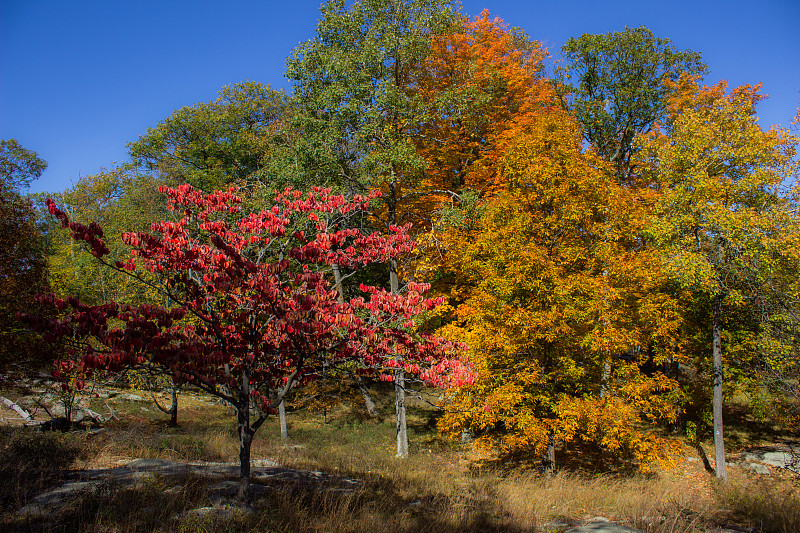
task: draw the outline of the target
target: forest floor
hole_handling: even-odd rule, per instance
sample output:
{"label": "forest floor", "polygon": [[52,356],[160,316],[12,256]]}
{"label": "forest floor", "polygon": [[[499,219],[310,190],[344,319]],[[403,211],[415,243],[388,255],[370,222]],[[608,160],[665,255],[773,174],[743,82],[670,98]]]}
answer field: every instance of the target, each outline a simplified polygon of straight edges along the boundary
{"label": "forest floor", "polygon": [[[282,443],[277,418],[270,419],[257,435],[253,445],[253,504],[245,507],[235,503],[238,446],[233,411],[205,395],[187,392],[180,396],[179,428],[166,428],[167,419],[143,393],[112,391],[109,397],[90,399],[92,410],[115,415],[100,428],[86,428],[64,434],[14,427],[14,413],[0,408],[4,428],[0,426],[0,531],[142,532],[147,531],[215,532],[220,531],[386,531],[409,532],[532,531],[563,532],[582,525],[584,531],[599,531],[613,524],[645,532],[800,532],[800,477],[781,465],[798,436],[756,421],[738,406],[728,410],[729,483],[720,486],[708,471],[699,450],[688,446],[673,466],[646,475],[566,464],[554,475],[544,476],[534,469],[487,460],[469,444],[444,440],[435,431],[436,412],[426,401],[409,400],[410,457],[396,459],[392,395],[376,392],[381,415],[375,420],[366,416],[362,407],[337,407],[327,412],[289,411],[289,442]],[[9,391],[5,395],[23,405],[26,391]],[[699,448],[714,457],[709,441]]]}

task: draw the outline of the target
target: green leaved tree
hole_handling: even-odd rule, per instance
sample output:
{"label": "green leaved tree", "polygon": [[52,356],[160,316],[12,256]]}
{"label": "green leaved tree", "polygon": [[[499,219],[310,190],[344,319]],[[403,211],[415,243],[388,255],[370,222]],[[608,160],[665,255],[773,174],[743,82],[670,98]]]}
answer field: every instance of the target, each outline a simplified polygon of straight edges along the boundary
{"label": "green leaved tree", "polygon": [[593,146],[603,158],[615,164],[620,179],[628,179],[632,171],[631,159],[634,150],[633,143],[637,135],[648,133],[656,122],[662,121],[666,115],[667,100],[671,92],[670,86],[663,84],[667,80],[675,81],[683,74],[697,75],[706,72],[706,67],[698,53],[690,50],[678,51],[669,39],[656,37],[645,27],[627,28],[621,32],[611,32],[603,35],[585,34],[578,38],[570,38],[561,49],[566,62],[560,72],[567,92],[569,105],[582,123],[585,140]]}
{"label": "green leaved tree", "polygon": [[[287,77],[293,82],[295,107],[294,123],[301,133],[296,155],[304,173],[318,183],[330,184],[351,195],[374,187],[382,191],[382,205],[375,212],[379,225],[386,229],[404,222],[402,209],[405,201],[416,197],[426,161],[418,154],[410,132],[424,114],[426,102],[412,92],[412,69],[428,55],[433,35],[445,33],[461,18],[451,0],[358,0],[348,5],[344,0],[333,0],[323,4],[315,37],[295,49],[287,61]],[[408,455],[405,409],[403,369],[398,369],[395,376],[397,398],[398,456]],[[401,290],[397,258],[391,258],[389,268],[389,287],[394,294]]]}
{"label": "green leaved tree", "polygon": [[235,182],[241,185],[257,182],[278,188],[297,183],[298,169],[291,161],[292,132],[286,119],[288,103],[285,93],[255,82],[248,81],[223,88],[215,100],[181,108],[128,146],[134,164],[146,170],[159,173],[162,181],[173,184],[189,183],[204,190],[222,189]]}
{"label": "green leaved tree", "polygon": [[726,479],[722,415],[723,387],[723,333],[724,313],[760,299],[780,271],[780,264],[791,249],[785,232],[793,227],[783,222],[791,219],[791,205],[781,194],[781,184],[796,173],[796,138],[778,127],[765,131],[759,126],[755,111],[756,104],[762,97],[755,86],[742,86],[728,92],[725,81],[711,87],[701,87],[695,78],[684,76],[678,82],[668,84],[667,89],[672,92],[668,107],[669,136],[656,129],[637,147],[642,150],[637,161],[662,194],[647,232],[666,259],[666,264],[676,280],[696,294],[705,295],[711,306],[711,350],[713,370],[713,422],[717,478]]}
{"label": "green leaved tree", "polygon": [[38,308],[34,298],[36,294],[47,290],[48,282],[44,243],[37,221],[37,214],[31,205],[31,201],[20,194],[20,189],[25,188],[42,174],[48,164],[35,153],[25,148],[14,139],[0,140],[0,373],[16,370],[28,371],[38,369],[45,361],[41,356],[49,351],[43,349],[41,339],[22,326],[16,318],[16,313]]}

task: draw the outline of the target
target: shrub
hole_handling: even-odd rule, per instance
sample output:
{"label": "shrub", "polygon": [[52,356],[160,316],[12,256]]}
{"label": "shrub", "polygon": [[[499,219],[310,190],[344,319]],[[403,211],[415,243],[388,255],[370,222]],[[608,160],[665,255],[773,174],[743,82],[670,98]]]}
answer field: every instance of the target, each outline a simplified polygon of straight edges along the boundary
{"label": "shrub", "polygon": [[63,471],[71,466],[75,460],[84,457],[84,453],[73,435],[50,432],[44,433],[28,428],[0,428],[0,502],[4,506],[10,505],[21,506],[32,493],[61,479],[63,475]]}

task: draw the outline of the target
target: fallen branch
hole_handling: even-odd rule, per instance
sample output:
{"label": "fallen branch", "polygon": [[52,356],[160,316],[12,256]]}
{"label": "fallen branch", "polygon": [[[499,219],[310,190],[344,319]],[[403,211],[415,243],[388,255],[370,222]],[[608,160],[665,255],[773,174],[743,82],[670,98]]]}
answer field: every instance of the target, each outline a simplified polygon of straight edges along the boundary
{"label": "fallen branch", "polygon": [[27,422],[35,422],[32,416],[24,409],[14,402],[4,397],[0,396],[0,401],[5,405],[16,412]]}
{"label": "fallen branch", "polygon": [[108,402],[104,402],[105,406],[109,409],[109,413],[106,415],[101,414],[90,409],[83,404],[79,404],[79,408],[87,414],[93,419],[98,422],[104,423],[113,418],[117,418],[112,408],[108,404]]}

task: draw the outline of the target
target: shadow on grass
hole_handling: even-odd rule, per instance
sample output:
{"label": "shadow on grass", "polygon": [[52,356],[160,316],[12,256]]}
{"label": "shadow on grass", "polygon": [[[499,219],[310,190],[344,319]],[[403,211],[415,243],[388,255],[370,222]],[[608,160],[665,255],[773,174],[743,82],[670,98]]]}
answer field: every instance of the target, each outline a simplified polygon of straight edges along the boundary
{"label": "shadow on grass", "polygon": [[76,460],[85,457],[86,453],[72,435],[53,432],[43,433],[32,428],[0,428],[0,507],[21,507],[35,493],[62,480],[65,472]]}
{"label": "shadow on grass", "polygon": [[346,489],[336,482],[310,482],[308,476],[254,484],[256,498],[251,507],[241,507],[231,500],[221,502],[213,497],[214,487],[220,480],[195,476],[154,476],[133,487],[124,487],[112,481],[104,482],[80,493],[72,500],[41,514],[7,515],[1,524],[4,532],[52,532],[75,533],[101,531],[128,532],[138,531],[229,532],[292,530],[297,531],[342,531],[363,532],[389,529],[400,532],[440,532],[445,533],[491,531],[523,532],[496,512],[496,499],[491,495],[466,494],[458,496],[427,492],[420,487],[420,494],[410,495],[408,488],[382,475],[367,474],[355,489]]}

